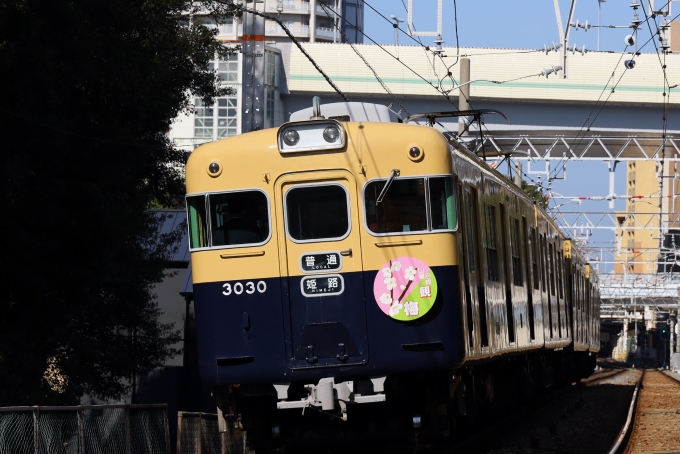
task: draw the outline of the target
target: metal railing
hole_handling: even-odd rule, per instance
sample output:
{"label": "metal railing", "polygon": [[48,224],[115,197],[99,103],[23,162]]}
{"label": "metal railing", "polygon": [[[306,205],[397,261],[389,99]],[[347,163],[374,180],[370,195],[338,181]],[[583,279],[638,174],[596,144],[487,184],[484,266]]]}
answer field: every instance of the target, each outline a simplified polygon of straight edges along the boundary
{"label": "metal railing", "polygon": [[220,454],[220,438],[217,415],[197,412],[183,412],[178,412],[177,447],[177,454]]}
{"label": "metal railing", "polygon": [[166,403],[155,405],[115,405],[0,407],[0,454],[87,454],[91,453],[104,454],[166,454],[170,452],[170,442],[167,409]]}

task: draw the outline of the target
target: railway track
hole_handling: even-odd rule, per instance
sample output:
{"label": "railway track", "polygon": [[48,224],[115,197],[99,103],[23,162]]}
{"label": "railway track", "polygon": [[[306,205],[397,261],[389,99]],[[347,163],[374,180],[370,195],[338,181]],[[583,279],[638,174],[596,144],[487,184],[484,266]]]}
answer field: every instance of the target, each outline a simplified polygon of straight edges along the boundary
{"label": "railway track", "polygon": [[632,454],[645,453],[680,452],[680,379],[677,374],[666,373],[656,370],[647,370],[642,378],[636,402],[631,403],[631,411],[621,434],[619,443],[611,449],[610,454]]}
{"label": "railway track", "polygon": [[553,394],[496,425],[452,448],[449,452],[508,454],[521,452],[546,453],[609,452],[613,442],[622,431],[630,406],[630,400],[643,371],[630,369],[603,370],[562,391]]}

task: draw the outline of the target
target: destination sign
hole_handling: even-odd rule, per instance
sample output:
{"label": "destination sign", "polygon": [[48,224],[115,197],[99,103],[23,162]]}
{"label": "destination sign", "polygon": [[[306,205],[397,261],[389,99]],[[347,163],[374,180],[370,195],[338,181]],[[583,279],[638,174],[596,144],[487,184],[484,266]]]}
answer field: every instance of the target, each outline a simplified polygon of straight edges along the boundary
{"label": "destination sign", "polygon": [[301,291],[304,296],[310,297],[334,295],[338,295],[344,291],[344,282],[342,276],[338,275],[329,275],[327,276],[307,276],[302,278],[301,283]]}
{"label": "destination sign", "polygon": [[315,253],[303,254],[300,259],[300,265],[303,272],[328,271],[336,271],[341,269],[342,265],[342,258],[339,252],[323,252],[319,253]]}

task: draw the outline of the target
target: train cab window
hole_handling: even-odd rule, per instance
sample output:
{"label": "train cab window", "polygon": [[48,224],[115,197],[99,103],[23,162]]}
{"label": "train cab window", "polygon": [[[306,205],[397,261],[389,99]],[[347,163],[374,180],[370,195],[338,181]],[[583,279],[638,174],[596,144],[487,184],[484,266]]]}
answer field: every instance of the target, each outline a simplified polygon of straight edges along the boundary
{"label": "train cab window", "polygon": [[187,204],[190,247],[192,249],[207,247],[208,245],[207,221],[205,201],[205,196],[201,195],[199,196],[191,196],[187,197]]}
{"label": "train cab window", "polygon": [[386,182],[385,180],[374,181],[367,184],[364,195],[365,199],[366,217],[367,225],[371,232],[378,233],[386,233],[427,231],[427,207],[425,183],[425,178],[400,178],[393,181],[382,201],[378,204],[376,201]]}
{"label": "train cab window", "polygon": [[262,191],[251,190],[225,193],[212,194],[208,195],[208,201],[211,223],[211,246],[228,246],[260,244],[267,240],[270,234],[268,199]]}
{"label": "train cab window", "polygon": [[393,181],[383,199],[380,203],[375,202],[383,189],[387,180],[377,180],[369,182],[364,189],[365,214],[366,224],[371,233],[383,234],[440,230],[456,230],[457,224],[454,185],[451,175],[446,177],[412,178],[399,178]]}
{"label": "train cab window", "polygon": [[453,188],[453,180],[449,177],[428,178],[429,188],[429,196],[431,219],[431,226],[432,230],[451,230],[457,227],[455,200]]}
{"label": "train cab window", "polygon": [[346,237],[350,230],[348,194],[344,187],[338,184],[326,184],[324,185],[316,185],[296,186],[287,191],[285,197],[286,229],[288,234],[292,240],[301,242],[338,240]]}

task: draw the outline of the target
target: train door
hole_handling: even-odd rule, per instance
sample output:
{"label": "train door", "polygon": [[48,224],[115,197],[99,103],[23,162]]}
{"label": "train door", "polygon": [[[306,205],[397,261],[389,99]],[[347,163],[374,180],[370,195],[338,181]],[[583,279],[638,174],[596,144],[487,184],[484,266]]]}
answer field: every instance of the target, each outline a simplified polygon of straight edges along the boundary
{"label": "train door", "polygon": [[[512,283],[511,279],[512,275],[511,268],[512,264],[510,260],[511,254],[511,245],[508,241],[508,218],[505,204],[501,203],[500,206],[501,243],[504,278],[505,295],[508,341],[510,344],[515,343],[515,337],[514,314],[512,298]],[[510,241],[515,241],[511,237]]]}
{"label": "train door", "polygon": [[548,269],[549,265],[548,258],[546,234],[540,234],[540,253],[542,273],[541,274],[541,288],[542,300],[544,311],[547,315],[547,319],[544,318],[545,341],[553,339],[553,323],[552,319],[553,317],[550,299],[549,296],[549,283],[548,285],[549,274]]}
{"label": "train door", "polygon": [[532,228],[530,235],[527,223],[527,218],[522,215],[522,235],[524,240],[525,273],[526,277],[527,307],[528,311],[530,336],[530,342],[535,341],[535,319],[533,301],[533,291],[534,287],[537,283],[537,272],[535,258],[531,252],[535,241],[535,230]]}
{"label": "train door", "polygon": [[463,202],[461,208],[464,242],[464,247],[466,259],[467,271],[465,279],[466,293],[470,295],[470,305],[468,309],[468,321],[472,324],[473,311],[472,302],[476,301],[478,305],[479,321],[479,337],[475,337],[482,347],[488,347],[489,343],[488,338],[487,313],[484,284],[483,266],[480,260],[479,249],[481,245],[479,234],[479,201],[477,189],[471,186],[464,186],[463,191]]}
{"label": "train door", "polygon": [[470,226],[469,215],[466,211],[469,198],[469,189],[463,189],[463,184],[459,181],[457,194],[459,211],[462,221],[459,226],[459,231],[463,239],[458,243],[462,266],[462,278],[465,303],[467,334],[468,352],[469,356],[474,356],[474,351],[478,346],[479,341],[475,341],[474,311],[473,306],[471,283],[471,278],[470,273],[476,270],[476,259],[471,253],[467,252],[469,248],[468,244],[469,240],[469,232]]}
{"label": "train door", "polygon": [[366,363],[368,352],[363,273],[361,251],[358,195],[354,178],[348,171],[317,171],[284,175],[276,182],[277,214],[279,222],[279,255],[282,279],[282,299],[287,306],[284,310],[287,356],[290,367],[294,369]]}

